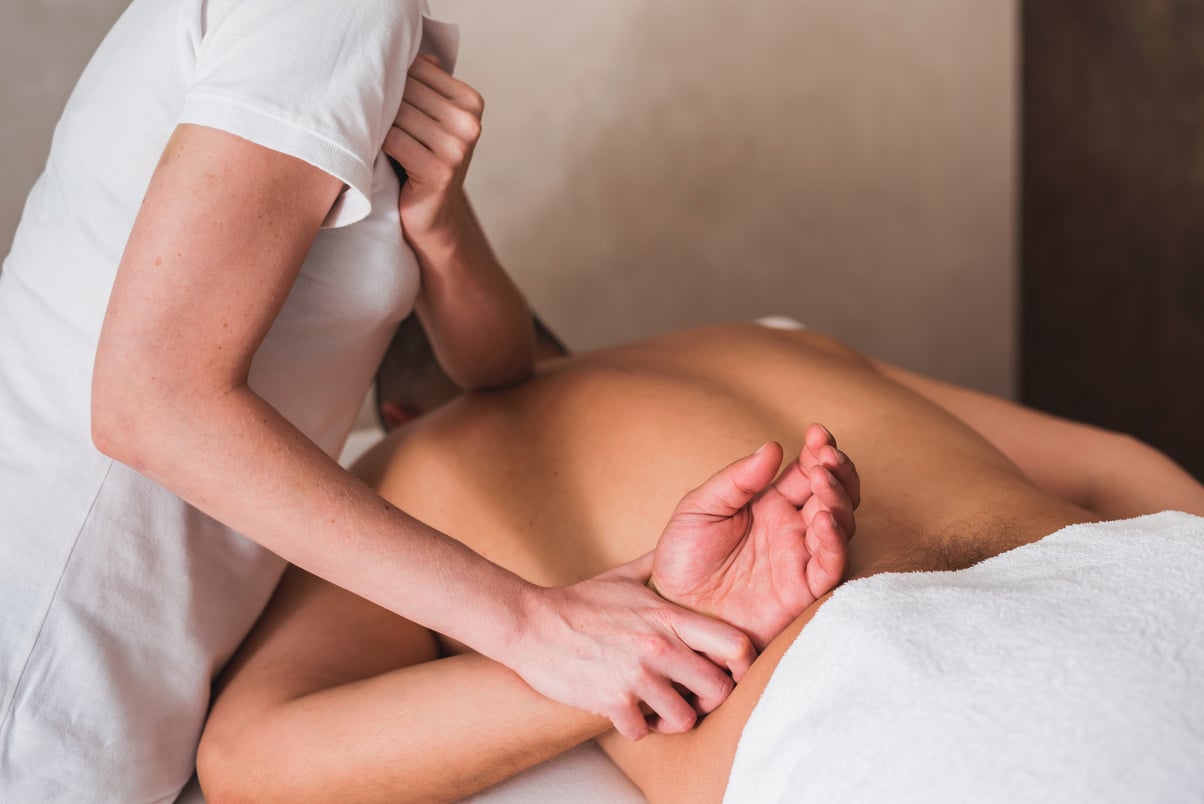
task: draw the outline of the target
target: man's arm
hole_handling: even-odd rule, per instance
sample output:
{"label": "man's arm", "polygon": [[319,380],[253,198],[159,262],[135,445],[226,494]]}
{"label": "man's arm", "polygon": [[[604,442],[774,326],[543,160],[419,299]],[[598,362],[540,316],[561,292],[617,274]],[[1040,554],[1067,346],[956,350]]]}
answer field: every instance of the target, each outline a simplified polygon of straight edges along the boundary
{"label": "man's arm", "polygon": [[[610,730],[608,721],[543,698],[505,667],[473,653],[440,659],[437,641],[429,631],[298,570],[290,569],[266,612],[226,672],[202,740],[197,766],[209,801],[337,800],[342,801],[455,800],[475,792]],[[720,471],[676,511],[658,545],[729,541],[735,519],[754,544],[775,540],[785,517],[817,522],[824,536],[805,527],[784,537],[804,541],[831,536],[838,520],[852,530],[850,493],[857,497],[855,470],[849,462],[835,469],[849,487],[835,489],[819,478],[814,503],[805,469],[811,448],[773,481],[782,454],[775,444]],[[699,573],[726,583],[725,569],[697,563],[692,570],[678,566],[674,583],[685,588],[709,586]],[[654,557],[650,554],[599,577],[599,581],[645,576]],[[751,566],[744,581],[762,587],[774,572],[771,562]],[[825,448],[817,478],[838,461]],[[722,597],[712,602],[720,611],[733,610]],[[739,605],[743,588],[731,595]],[[843,554],[843,541],[831,548]]]}
{"label": "man's arm", "polygon": [[609,730],[609,721],[538,695],[510,670],[475,653],[441,658],[432,632],[295,568],[290,568],[263,618],[225,674],[199,750],[198,772],[207,800],[219,804],[225,801],[347,801],[458,800]]}
{"label": "man's arm", "polygon": [[1130,436],[1063,419],[993,396],[928,378],[884,363],[874,363],[883,374],[936,403],[972,427],[1014,462],[1038,487],[1108,519],[1126,518],[1171,509],[1204,516],[1204,487],[1162,452]]}

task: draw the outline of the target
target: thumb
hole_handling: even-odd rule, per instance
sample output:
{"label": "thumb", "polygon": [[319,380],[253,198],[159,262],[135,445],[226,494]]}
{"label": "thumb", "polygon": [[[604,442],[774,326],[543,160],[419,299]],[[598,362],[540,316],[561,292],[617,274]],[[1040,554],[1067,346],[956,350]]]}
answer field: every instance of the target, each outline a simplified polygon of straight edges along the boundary
{"label": "thumb", "polygon": [[649,551],[641,556],[602,574],[606,576],[635,581],[641,584],[646,584],[650,579],[653,568],[653,552]]}
{"label": "thumb", "polygon": [[677,508],[676,514],[692,514],[719,517],[730,517],[742,508],[771,482],[782,460],[782,448],[776,441],[769,441],[754,453],[738,460],[721,470],[685,496]]}

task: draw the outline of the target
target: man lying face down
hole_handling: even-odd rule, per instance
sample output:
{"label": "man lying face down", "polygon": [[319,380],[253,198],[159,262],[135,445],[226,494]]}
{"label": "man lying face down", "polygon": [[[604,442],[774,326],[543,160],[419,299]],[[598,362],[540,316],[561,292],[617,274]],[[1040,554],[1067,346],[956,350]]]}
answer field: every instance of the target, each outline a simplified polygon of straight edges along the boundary
{"label": "man lying face down", "polygon": [[[602,718],[543,699],[507,669],[300,571],[290,569],[263,618],[225,674],[202,744],[198,766],[202,785],[211,801],[276,799],[360,801],[451,800],[468,795],[593,737],[652,801],[718,801],[724,793],[739,737],[774,668],[840,581],[895,571],[958,570],[1076,524],[1173,508],[1204,514],[1204,489],[1164,457],[1136,442],[877,364],[819,333],[734,325],[679,332],[578,356],[566,356],[547,332],[544,361],[534,380],[516,389],[443,401],[455,391],[425,369],[419,329],[404,332],[377,386],[383,419],[403,426],[361,460],[355,470],[389,500],[537,584],[561,586],[612,570],[617,583],[651,565],[652,582],[662,596],[745,629],[762,654],[725,703],[684,736],[653,735],[636,744],[616,738]],[[411,374],[396,391],[390,362],[401,355]],[[709,467],[730,466],[708,480]]]}

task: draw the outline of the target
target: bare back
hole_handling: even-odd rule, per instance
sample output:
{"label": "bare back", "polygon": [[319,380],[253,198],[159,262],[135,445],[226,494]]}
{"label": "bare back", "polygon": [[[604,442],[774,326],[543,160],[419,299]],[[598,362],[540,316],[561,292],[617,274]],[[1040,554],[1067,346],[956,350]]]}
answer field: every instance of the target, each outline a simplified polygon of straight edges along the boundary
{"label": "bare back", "polygon": [[493,559],[540,583],[563,584],[589,577],[650,549],[678,499],[712,472],[770,439],[781,441],[788,455],[798,452],[807,423],[823,421],[858,464],[866,493],[850,555],[850,578],[884,570],[955,569],[1038,538],[1082,516],[1082,511],[1035,489],[1007,459],[971,429],[935,405],[881,375],[864,359],[823,335],[730,325],[690,331],[553,363],[534,381],[513,391],[462,398],[405,433],[392,447],[371,457],[367,471],[388,498]]}
{"label": "bare back", "polygon": [[[538,584],[561,585],[588,578],[650,550],[678,499],[717,469],[771,439],[780,440],[788,455],[798,453],[807,424],[823,421],[858,465],[864,493],[850,550],[848,578],[889,571],[958,569],[1091,517],[1086,511],[1034,488],[1011,462],[974,431],[936,405],[882,375],[864,358],[822,335],[742,325],[688,331],[549,364],[534,381],[511,391],[465,397],[420,421],[368,456],[360,469],[392,502]],[[721,798],[739,734],[779,658],[824,600],[802,614],[766,651],[728,701],[691,734],[667,738],[654,735],[637,744],[606,737],[602,746],[654,801],[701,801]]]}

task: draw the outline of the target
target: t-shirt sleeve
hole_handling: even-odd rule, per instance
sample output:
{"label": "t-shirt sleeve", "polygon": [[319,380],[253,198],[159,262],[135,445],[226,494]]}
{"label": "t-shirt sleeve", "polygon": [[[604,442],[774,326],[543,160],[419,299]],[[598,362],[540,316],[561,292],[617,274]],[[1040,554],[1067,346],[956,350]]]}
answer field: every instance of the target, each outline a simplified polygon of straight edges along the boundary
{"label": "t-shirt sleeve", "polygon": [[369,214],[374,163],[401,102],[408,68],[418,51],[422,28],[422,3],[409,0],[211,0],[206,5],[203,35],[196,51],[195,72],[178,122],[213,127],[303,160],[335,176],[347,186],[326,217],[324,227],[351,225]]}

